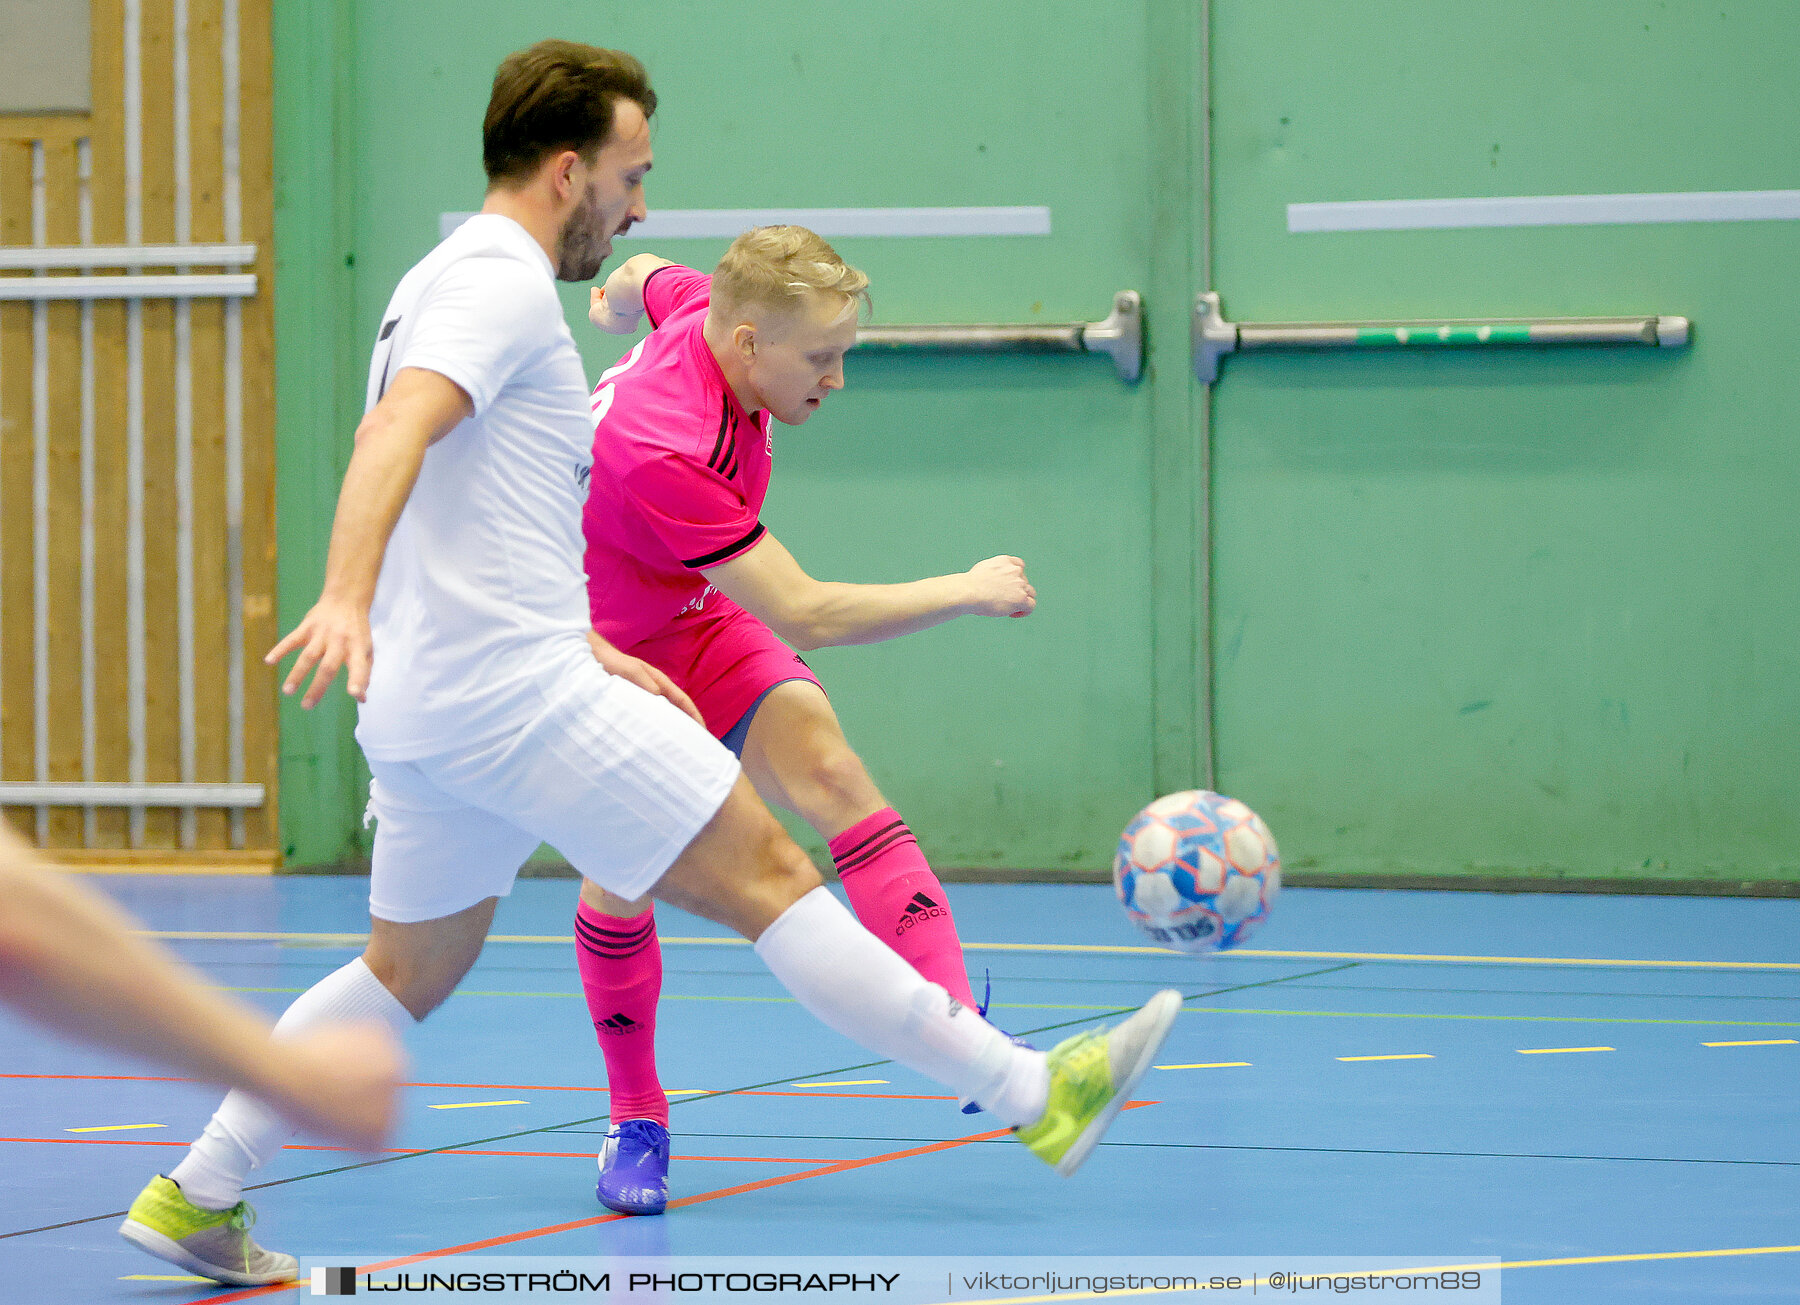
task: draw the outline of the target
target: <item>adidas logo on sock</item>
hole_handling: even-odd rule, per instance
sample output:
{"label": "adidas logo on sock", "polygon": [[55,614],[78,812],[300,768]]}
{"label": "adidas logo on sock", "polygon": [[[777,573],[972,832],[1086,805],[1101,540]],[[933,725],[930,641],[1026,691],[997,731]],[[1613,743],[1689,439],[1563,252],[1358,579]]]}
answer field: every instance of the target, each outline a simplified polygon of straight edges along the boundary
{"label": "adidas logo on sock", "polygon": [[909,929],[924,920],[946,916],[950,913],[922,891],[915,893],[905,908],[896,928],[896,936],[900,936]]}
{"label": "adidas logo on sock", "polygon": [[599,1032],[619,1035],[637,1031],[642,1027],[641,1023],[622,1013],[617,1013],[596,1022],[596,1028]]}

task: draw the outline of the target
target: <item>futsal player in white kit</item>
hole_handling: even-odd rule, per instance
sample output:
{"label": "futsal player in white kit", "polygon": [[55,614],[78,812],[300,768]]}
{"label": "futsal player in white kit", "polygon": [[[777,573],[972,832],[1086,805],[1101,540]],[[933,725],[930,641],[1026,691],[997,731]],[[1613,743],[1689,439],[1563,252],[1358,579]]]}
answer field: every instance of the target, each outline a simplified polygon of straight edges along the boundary
{"label": "futsal player in white kit", "polygon": [[[1166,1036],[1181,1003],[1167,991],[1112,1030],[1076,1036],[1046,1055],[1013,1042],[918,973],[853,919],[757,798],[735,760],[686,710],[692,706],[662,674],[606,645],[589,627],[580,520],[592,463],[587,386],[554,284],[594,278],[618,233],[644,217],[643,180],[653,163],[648,122],[657,102],[642,66],[628,54],[547,40],[501,62],[484,124],[485,207],[405,275],[382,318],[371,366],[367,408],[339,498],[321,598],[269,659],[300,651],[283,687],[313,706],[342,667],[360,707],[357,735],[372,771],[371,939],[363,954],[302,994],[279,1020],[277,1034],[299,1035],[323,1023],[375,1016],[400,1032],[441,1004],[478,957],[496,906],[530,852],[547,841],[587,878],[626,900],[647,895],[739,931],[800,1004],[832,1028],[980,1103],[1058,1170],[1069,1174],[1089,1153]],[[294,1278],[297,1259],[256,1245],[243,1185],[288,1139],[290,1127],[250,1097],[232,1092],[185,1157],[138,1196],[120,1232],[149,1253],[226,1284],[255,1285]]]}

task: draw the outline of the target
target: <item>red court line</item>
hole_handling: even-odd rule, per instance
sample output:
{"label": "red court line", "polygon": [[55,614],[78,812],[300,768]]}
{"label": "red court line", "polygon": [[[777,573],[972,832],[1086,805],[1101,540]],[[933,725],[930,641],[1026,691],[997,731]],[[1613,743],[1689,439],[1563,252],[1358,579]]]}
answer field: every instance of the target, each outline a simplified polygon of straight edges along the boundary
{"label": "red court line", "polygon": [[[568,1152],[455,1149],[438,1150],[389,1148],[375,1154],[399,1155],[434,1154],[473,1156],[592,1159],[595,1151]],[[0,1137],[0,1143],[32,1143],[88,1145],[117,1145],[151,1147],[188,1147],[190,1142],[175,1140],[106,1139],[21,1137]],[[831,1163],[822,1158],[722,1156],[684,1155],[681,1160],[726,1162],[806,1164]],[[288,1150],[360,1154],[372,1154],[350,1148],[320,1145],[290,1144],[281,1149]]]}
{"label": "red court line", "polygon": [[[841,1173],[1005,1137],[1013,1130],[1003,1128],[865,1158],[840,1161],[812,1169],[702,1193],[668,1202],[670,1210],[813,1178]],[[589,1227],[634,1216],[608,1214],[527,1230],[359,1267],[358,1273],[379,1272],[452,1255],[468,1254],[552,1234]],[[205,1305],[222,1305],[279,1292],[304,1289],[298,1282],[254,1288],[201,1298]],[[1156,1103],[1148,1101],[1130,1101],[1124,1109],[1132,1109]]]}
{"label": "red court line", "polygon": [[200,1081],[186,1078],[125,1075],[74,1075],[52,1074],[0,1074],[0,1079],[39,1080],[116,1081],[149,1082],[195,1082]]}
{"label": "red court line", "polygon": [[[789,1098],[818,1098],[835,1099],[945,1101],[957,1099],[942,1095],[886,1094],[842,1092],[814,1092],[724,1089],[713,1095]],[[407,1083],[405,1087],[443,1089],[478,1089],[608,1093],[605,1087],[561,1085],[482,1083]],[[145,1076],[109,1075],[0,1074],[0,1079],[21,1079],[87,1081],[191,1082],[202,1080]]]}

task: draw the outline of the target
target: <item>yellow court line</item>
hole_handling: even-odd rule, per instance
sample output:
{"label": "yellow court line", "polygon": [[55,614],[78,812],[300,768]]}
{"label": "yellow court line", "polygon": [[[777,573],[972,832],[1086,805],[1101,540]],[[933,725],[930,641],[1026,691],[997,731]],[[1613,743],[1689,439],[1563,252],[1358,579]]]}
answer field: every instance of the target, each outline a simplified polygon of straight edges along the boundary
{"label": "yellow court line", "polygon": [[1607,1046],[1592,1046],[1588,1047],[1571,1047],[1528,1049],[1518,1049],[1517,1054],[1537,1055],[1542,1054],[1563,1054],[1597,1052],[1611,1052],[1617,1049]]}
{"label": "yellow court line", "polygon": [[1403,1060],[1426,1059],[1435,1058],[1433,1054],[1427,1053],[1406,1053],[1400,1054],[1353,1056],[1343,1056],[1335,1058],[1342,1062]]}
{"label": "yellow court line", "polygon": [[63,1131],[75,1133],[84,1133],[106,1131],[119,1131],[143,1129],[163,1128],[167,1126],[160,1123],[139,1123],[103,1126],[91,1126],[68,1128]]}
{"label": "yellow court line", "polygon": [[[1374,953],[1335,951],[1293,951],[1243,948],[1214,954],[1223,960],[1236,958],[1421,962],[1571,966],[1671,968],[1800,972],[1800,962],[1669,960],[1618,958],[1538,957],[1448,954]],[[165,941],[272,941],[320,945],[367,942],[367,933],[311,933],[196,931],[140,931],[139,936]],[[976,942],[963,944],[964,951],[997,951],[1054,954],[1098,954],[1179,957],[1186,955],[1169,949],[1146,946]],[[496,943],[573,945],[573,935],[489,935],[488,942]],[[747,940],[736,937],[676,937],[662,937],[662,945],[715,946],[749,946]]]}
{"label": "yellow court line", "polygon": [[[1767,1021],[1633,1017],[1510,1015],[1454,1013],[1325,1010],[1239,1007],[1219,1007],[1185,1004],[1181,1012],[1238,1016],[1281,1016],[1285,1017],[1451,1021],[1520,1022],[1623,1025],[1674,1025],[1711,1027],[1778,1028],[1800,1027],[1800,1021]],[[1076,1011],[1124,1014],[1116,1003],[1040,1003],[1008,1002],[995,1004],[994,1010],[1017,1011]],[[746,1004],[796,1004],[793,997],[663,993],[662,1000]],[[457,994],[464,997],[567,999],[581,998],[583,994],[577,991],[474,990],[458,988]],[[220,986],[216,991],[245,994],[299,994],[307,990],[301,987]]]}
{"label": "yellow court line", "polygon": [[710,1089],[664,1089],[664,1096],[699,1095],[709,1094],[715,1091]]}
{"label": "yellow court line", "polygon": [[791,1083],[790,1087],[801,1088],[819,1088],[882,1085],[889,1085],[889,1080],[870,1079],[872,1080],[843,1080]]}
{"label": "yellow court line", "polygon": [[1253,1067],[1251,1062],[1219,1062],[1217,1063],[1160,1065],[1154,1067],[1159,1070],[1180,1070],[1203,1069],[1238,1067]]}
{"label": "yellow court line", "polygon": [[[1673,1252],[1641,1253],[1519,1261],[1496,1261],[1372,1269],[1365,1267],[1334,1272],[1322,1270],[1320,1276],[1332,1277],[1350,1274],[1417,1275],[1464,1271],[1480,1272],[1539,1267],[1565,1267],[1637,1262],[1800,1253],[1800,1245]],[[1132,1296],[1170,1295],[1195,1290],[1188,1288],[1152,1288],[1109,1291],[992,1298],[985,1300],[951,1300],[938,1305],[1040,1305],[1044,1303]],[[1254,1279],[1254,1287],[1268,1286],[1268,1278]]]}
{"label": "yellow court line", "polygon": [[1705,1042],[1701,1045],[1708,1047],[1734,1047],[1788,1045],[1800,1045],[1795,1039],[1774,1039],[1770,1040]]}
{"label": "yellow court line", "polygon": [[136,936],[163,941],[247,941],[294,942],[311,944],[368,942],[368,933],[306,933],[250,931],[206,931],[172,930],[168,931],[136,931]]}
{"label": "yellow court line", "polygon": [[512,1106],[528,1104],[526,1100],[503,1100],[495,1101],[435,1104],[427,1107],[436,1110],[474,1108],[501,1106]]}

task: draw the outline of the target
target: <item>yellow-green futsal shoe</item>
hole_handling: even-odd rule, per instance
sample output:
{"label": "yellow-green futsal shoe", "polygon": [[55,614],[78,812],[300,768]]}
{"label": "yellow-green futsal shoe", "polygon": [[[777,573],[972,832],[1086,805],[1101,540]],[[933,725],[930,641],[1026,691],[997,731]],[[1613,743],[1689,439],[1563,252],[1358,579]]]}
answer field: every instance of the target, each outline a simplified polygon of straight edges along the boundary
{"label": "yellow-green futsal shoe", "polygon": [[1096,1030],[1070,1037],[1048,1053],[1049,1093],[1046,1112],[1037,1122],[1017,1129],[1017,1135],[1031,1150],[1065,1177],[1073,1174],[1092,1151],[1150,1065],[1172,1027],[1183,998],[1174,990],[1162,990],[1137,1012],[1111,1029]]}
{"label": "yellow-green futsal shoe", "polygon": [[297,1277],[298,1263],[295,1257],[262,1249],[248,1234],[255,1218],[252,1209],[242,1201],[228,1210],[214,1211],[192,1205],[173,1181],[159,1174],[136,1198],[119,1230],[122,1236],[151,1255],[226,1285],[253,1286],[292,1281]]}

